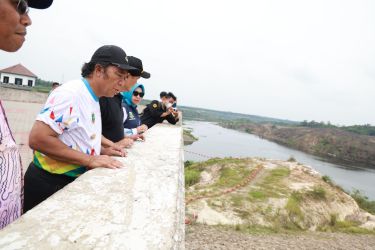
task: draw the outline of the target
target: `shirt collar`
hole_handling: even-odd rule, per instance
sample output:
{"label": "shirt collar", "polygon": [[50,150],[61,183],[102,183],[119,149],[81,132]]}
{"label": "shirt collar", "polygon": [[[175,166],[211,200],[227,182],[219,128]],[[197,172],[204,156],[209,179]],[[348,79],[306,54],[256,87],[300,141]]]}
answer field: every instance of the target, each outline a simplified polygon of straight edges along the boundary
{"label": "shirt collar", "polygon": [[99,100],[99,99],[95,94],[89,83],[86,78],[82,78],[82,80],[84,83],[89,92],[95,101],[98,102]]}

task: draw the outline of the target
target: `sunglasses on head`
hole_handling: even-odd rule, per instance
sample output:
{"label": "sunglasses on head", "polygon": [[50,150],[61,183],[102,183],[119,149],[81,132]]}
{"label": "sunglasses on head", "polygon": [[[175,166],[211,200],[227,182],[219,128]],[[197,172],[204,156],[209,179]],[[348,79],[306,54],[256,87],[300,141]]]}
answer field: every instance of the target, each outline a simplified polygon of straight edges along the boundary
{"label": "sunglasses on head", "polygon": [[14,0],[16,1],[11,1],[15,4],[17,4],[16,7],[16,11],[21,15],[27,14],[29,10],[29,8],[28,4],[26,0]]}
{"label": "sunglasses on head", "polygon": [[142,92],[134,91],[133,93],[133,97],[134,95],[135,97],[139,95],[142,99],[144,95],[144,93]]}

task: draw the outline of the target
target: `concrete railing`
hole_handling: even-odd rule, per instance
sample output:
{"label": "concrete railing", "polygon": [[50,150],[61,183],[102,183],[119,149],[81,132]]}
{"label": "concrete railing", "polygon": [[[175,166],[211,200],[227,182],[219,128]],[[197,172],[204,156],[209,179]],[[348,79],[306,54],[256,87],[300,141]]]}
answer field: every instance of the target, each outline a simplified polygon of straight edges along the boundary
{"label": "concrete railing", "polygon": [[128,150],[128,158],[119,158],[126,166],[120,170],[102,169],[90,170],[73,182],[5,228],[0,233],[0,249],[138,249],[184,249],[184,180],[182,127],[165,124],[159,124],[146,131],[146,142],[136,142],[134,146]]}

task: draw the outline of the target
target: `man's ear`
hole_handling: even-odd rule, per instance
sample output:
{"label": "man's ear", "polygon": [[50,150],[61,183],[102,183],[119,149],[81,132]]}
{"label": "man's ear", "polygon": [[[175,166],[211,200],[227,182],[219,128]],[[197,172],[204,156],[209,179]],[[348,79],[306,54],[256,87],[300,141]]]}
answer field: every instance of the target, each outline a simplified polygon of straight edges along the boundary
{"label": "man's ear", "polygon": [[95,74],[97,77],[101,77],[103,74],[103,72],[104,68],[97,64],[96,66],[95,64],[95,71],[94,69]]}

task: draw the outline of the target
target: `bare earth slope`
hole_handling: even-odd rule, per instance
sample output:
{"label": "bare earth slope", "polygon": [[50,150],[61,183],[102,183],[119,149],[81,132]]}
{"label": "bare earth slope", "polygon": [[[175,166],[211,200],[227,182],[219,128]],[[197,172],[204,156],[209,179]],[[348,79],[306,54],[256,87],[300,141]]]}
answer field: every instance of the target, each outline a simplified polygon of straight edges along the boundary
{"label": "bare earth slope", "polygon": [[[375,216],[360,209],[354,199],[332,183],[325,181],[320,174],[309,167],[295,162],[291,162],[253,158],[237,159],[233,157],[223,159],[212,159],[202,163],[195,163],[185,168],[185,175],[189,180],[186,186],[186,214],[191,223],[187,228],[186,242],[187,249],[375,249]],[[199,174],[195,181],[190,181],[195,172]],[[358,235],[353,233],[363,233],[367,235]]]}

